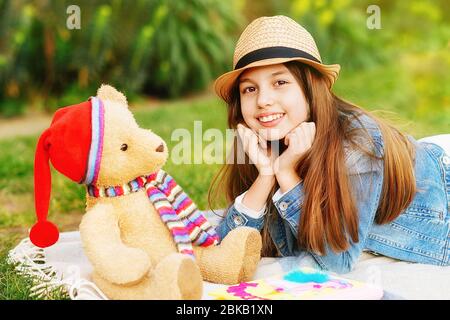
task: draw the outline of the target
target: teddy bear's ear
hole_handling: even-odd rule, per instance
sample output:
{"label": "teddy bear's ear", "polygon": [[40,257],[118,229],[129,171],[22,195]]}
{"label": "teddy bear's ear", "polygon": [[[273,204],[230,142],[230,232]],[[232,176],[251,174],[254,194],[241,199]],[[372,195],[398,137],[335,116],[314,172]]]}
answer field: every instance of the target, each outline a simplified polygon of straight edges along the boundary
{"label": "teddy bear's ear", "polygon": [[127,100],[125,96],[120,92],[113,87],[109,85],[106,85],[102,84],[100,88],[97,91],[97,97],[103,100],[107,100],[116,101],[121,103],[127,106]]}

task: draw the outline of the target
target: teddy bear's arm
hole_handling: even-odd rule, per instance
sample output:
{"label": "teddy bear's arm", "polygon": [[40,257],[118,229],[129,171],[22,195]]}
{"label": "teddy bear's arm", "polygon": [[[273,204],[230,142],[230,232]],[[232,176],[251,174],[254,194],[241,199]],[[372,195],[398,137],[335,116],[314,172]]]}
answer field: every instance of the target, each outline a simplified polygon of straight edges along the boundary
{"label": "teddy bear's arm", "polygon": [[95,272],[108,281],[118,284],[130,284],[138,281],[147,274],[151,266],[151,262],[149,256],[143,250],[126,246],[121,240],[119,224],[112,205],[106,204],[97,204],[89,210],[85,214],[80,225],[80,233],[85,253],[94,267]]}

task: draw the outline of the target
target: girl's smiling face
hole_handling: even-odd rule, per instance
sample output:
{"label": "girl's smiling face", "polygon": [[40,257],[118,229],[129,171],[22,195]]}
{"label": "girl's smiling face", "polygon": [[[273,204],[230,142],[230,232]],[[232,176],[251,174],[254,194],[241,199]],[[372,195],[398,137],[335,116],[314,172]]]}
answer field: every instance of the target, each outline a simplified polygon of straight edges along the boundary
{"label": "girl's smiling face", "polygon": [[242,73],[239,79],[239,84],[241,111],[247,126],[254,130],[263,138],[268,141],[271,141],[283,139],[290,131],[309,118],[309,107],[299,83],[286,66],[282,64],[271,65],[258,67],[248,69]]}

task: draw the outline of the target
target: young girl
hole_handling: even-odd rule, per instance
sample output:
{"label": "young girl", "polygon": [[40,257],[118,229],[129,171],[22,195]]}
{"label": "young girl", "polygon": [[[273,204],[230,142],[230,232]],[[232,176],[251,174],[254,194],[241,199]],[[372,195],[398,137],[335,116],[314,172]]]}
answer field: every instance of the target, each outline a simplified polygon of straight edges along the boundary
{"label": "young girl", "polygon": [[[450,265],[450,150],[446,151],[437,144],[415,141],[364,110],[334,95],[331,88],[338,75],[339,65],[323,65],[313,38],[305,29],[287,16],[259,17],[245,29],[236,45],[233,64],[235,69],[217,78],[215,85],[216,93],[228,103],[228,126],[237,130],[239,138],[234,141],[233,153],[236,157],[240,150],[245,151],[246,164],[240,164],[236,159],[230,164],[226,164],[214,181],[212,190],[218,191],[217,182],[221,183],[230,202],[226,215],[216,229],[222,239],[233,227],[248,226],[261,230],[263,238],[263,256],[300,256],[322,269],[343,273],[350,271],[364,250],[407,261],[439,265]],[[450,140],[450,135],[444,135],[444,139]]]}

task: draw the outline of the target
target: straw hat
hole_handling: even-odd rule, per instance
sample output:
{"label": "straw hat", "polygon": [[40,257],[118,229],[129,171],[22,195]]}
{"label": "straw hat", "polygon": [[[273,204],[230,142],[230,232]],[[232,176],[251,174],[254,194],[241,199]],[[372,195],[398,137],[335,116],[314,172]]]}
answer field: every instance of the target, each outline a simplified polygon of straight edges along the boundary
{"label": "straw hat", "polygon": [[236,45],[233,60],[233,70],[222,75],[216,79],[214,86],[216,93],[227,102],[229,96],[229,92],[235,81],[243,71],[249,68],[260,66],[271,65],[295,60],[310,65],[326,76],[330,88],[338,76],[340,65],[336,64],[330,65],[323,64],[318,50],[314,40],[310,33],[300,25],[289,17],[279,15],[270,17],[260,17],[250,23],[242,33]]}

